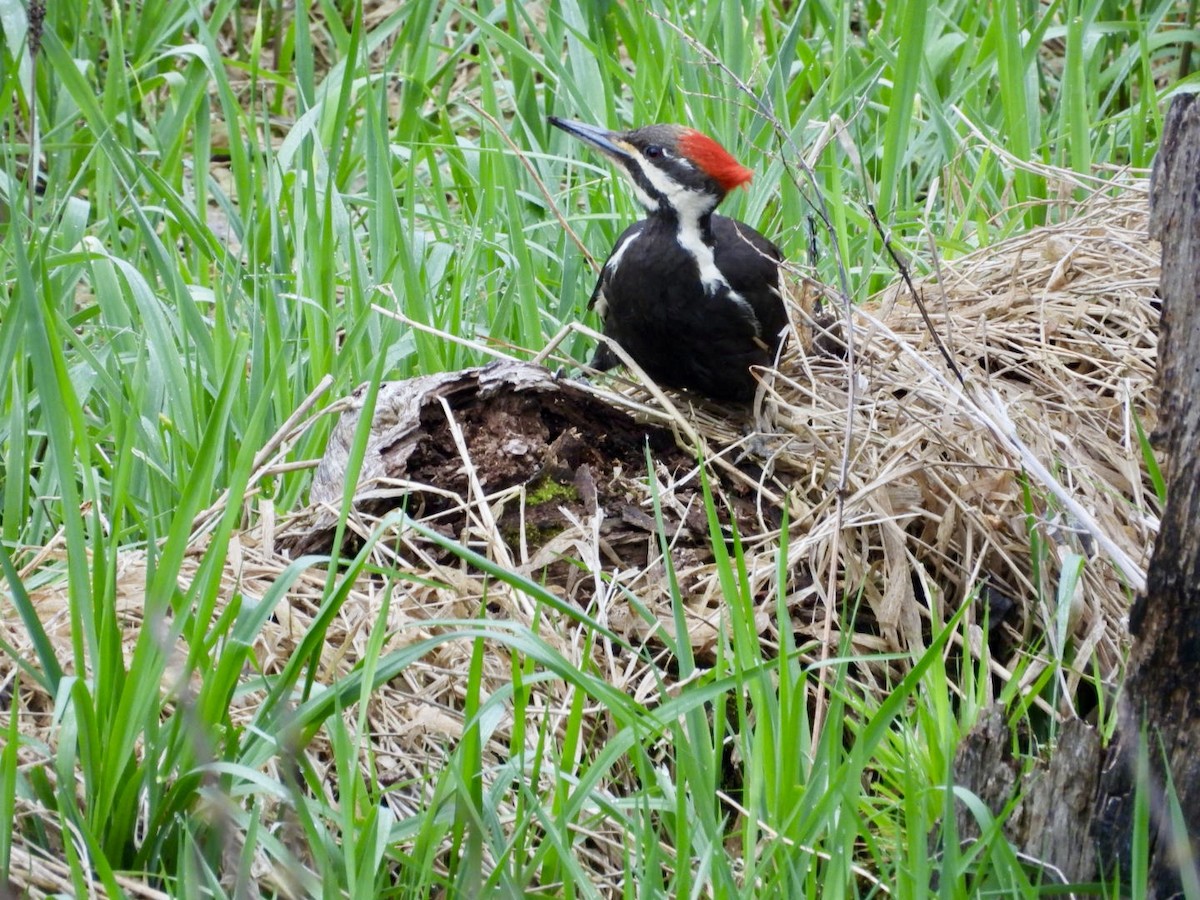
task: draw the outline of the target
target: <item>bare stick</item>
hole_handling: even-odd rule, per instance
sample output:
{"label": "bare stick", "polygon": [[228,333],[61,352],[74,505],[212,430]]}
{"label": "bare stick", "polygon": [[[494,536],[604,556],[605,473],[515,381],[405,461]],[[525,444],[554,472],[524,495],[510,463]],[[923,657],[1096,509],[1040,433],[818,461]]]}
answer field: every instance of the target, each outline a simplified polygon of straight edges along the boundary
{"label": "bare stick", "polygon": [[531,163],[525,151],[514,142],[509,134],[498,121],[469,98],[465,98],[464,102],[483,118],[490,123],[516,155],[518,159],[533,179],[539,190],[549,205],[559,223],[579,249],[586,259],[593,272],[598,272],[600,267],[596,260],[559,210],[557,203]]}
{"label": "bare stick", "polygon": [[884,227],[878,217],[874,203],[867,203],[867,210],[871,221],[896,267],[911,296],[936,347],[959,384],[965,384],[965,377],[954,360],[933,323],[923,299],[915,287],[907,264],[901,259]]}

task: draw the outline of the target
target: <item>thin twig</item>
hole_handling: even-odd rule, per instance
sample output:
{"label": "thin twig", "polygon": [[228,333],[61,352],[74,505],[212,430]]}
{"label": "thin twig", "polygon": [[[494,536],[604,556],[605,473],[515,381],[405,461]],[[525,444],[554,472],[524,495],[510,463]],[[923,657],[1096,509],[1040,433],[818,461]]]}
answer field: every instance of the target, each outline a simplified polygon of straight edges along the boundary
{"label": "thin twig", "polygon": [[579,249],[594,272],[599,273],[600,265],[559,209],[558,204],[530,161],[526,152],[512,138],[498,120],[469,98],[464,98],[464,102],[489,123],[509,146],[535,183],[561,226]]}
{"label": "thin twig", "polygon": [[873,202],[868,202],[867,207],[868,216],[880,237],[884,247],[890,255],[918,310],[934,344],[958,382],[965,383],[964,375],[954,360],[932,321],[922,297],[915,287],[907,264],[902,261],[887,232],[879,219]]}

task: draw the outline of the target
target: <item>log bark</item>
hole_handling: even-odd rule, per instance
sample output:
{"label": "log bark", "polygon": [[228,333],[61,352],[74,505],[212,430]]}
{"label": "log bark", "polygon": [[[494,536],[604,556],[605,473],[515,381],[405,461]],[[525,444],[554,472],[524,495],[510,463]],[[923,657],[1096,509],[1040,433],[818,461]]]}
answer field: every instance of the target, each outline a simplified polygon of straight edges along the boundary
{"label": "log bark", "polygon": [[[962,740],[954,762],[954,782],[972,791],[994,815],[1000,815],[1014,796],[1020,798],[1004,820],[1005,836],[1024,853],[1031,863],[1042,865],[1042,884],[1091,882],[1095,879],[1097,868],[1096,845],[1089,835],[1103,755],[1099,732],[1078,718],[1065,723],[1049,759],[1022,777],[1023,763],[1012,754],[1013,743],[1002,707],[996,706],[984,712],[975,728]],[[967,841],[978,837],[981,830],[972,812],[962,803],[956,809],[957,835]]]}
{"label": "log bark", "polygon": [[[1102,775],[1094,831],[1103,866],[1119,865],[1127,873],[1138,746],[1144,735],[1147,747],[1152,843],[1147,898],[1176,897],[1185,879],[1200,879],[1196,866],[1200,828],[1200,527],[1200,319],[1200,103],[1191,95],[1176,95],[1166,117],[1161,145],[1152,173],[1150,231],[1162,244],[1162,315],[1158,377],[1162,395],[1159,422],[1154,438],[1166,454],[1167,501],[1148,574],[1146,592],[1136,600],[1129,619],[1134,640],[1125,687],[1118,734]],[[1177,796],[1185,828],[1173,828],[1166,789],[1168,782]]]}

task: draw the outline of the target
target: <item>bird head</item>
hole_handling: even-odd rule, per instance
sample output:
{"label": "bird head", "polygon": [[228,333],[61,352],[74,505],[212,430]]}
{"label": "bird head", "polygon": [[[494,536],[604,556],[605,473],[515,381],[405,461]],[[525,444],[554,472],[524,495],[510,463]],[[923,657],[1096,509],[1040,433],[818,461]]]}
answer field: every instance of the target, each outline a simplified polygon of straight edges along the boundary
{"label": "bird head", "polygon": [[628,131],[617,132],[580,122],[551,117],[550,123],[598,149],[617,164],[619,169],[631,183],[639,201],[650,214],[665,213],[698,218],[711,212],[730,191],[749,182],[754,174],[742,165],[715,140],[692,128],[671,124],[652,125]]}

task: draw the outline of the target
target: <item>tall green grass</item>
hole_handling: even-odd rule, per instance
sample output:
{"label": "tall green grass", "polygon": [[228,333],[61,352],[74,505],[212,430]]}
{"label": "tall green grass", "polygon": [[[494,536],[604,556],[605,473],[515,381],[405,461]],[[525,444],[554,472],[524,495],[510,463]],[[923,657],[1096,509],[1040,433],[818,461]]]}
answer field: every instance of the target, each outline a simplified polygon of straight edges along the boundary
{"label": "tall green grass", "polygon": [[[949,256],[986,244],[1056,213],[1038,202],[1056,190],[1020,162],[1076,168],[1149,164],[1181,47],[1195,39],[1172,2],[829,3],[467,3],[406,0],[366,27],[356,5],[174,2],[48,4],[39,57],[30,58],[20,1],[2,2],[3,141],[0,145],[0,465],[5,617],[18,613],[37,650],[30,660],[1,645],[5,670],[54,697],[55,756],[41,766],[19,766],[20,723],[10,718],[1,762],[0,814],[20,800],[44,813],[15,823],[22,837],[67,858],[80,895],[94,878],[117,895],[117,873],[137,873],[172,891],[248,889],[257,854],[295,873],[297,891],[523,891],[558,879],[562,896],[599,894],[571,849],[576,827],[600,817],[629,830],[625,883],[669,895],[878,896],[873,879],[919,895],[939,871],[943,893],[966,897],[981,874],[1022,891],[1028,879],[999,841],[977,858],[948,845],[931,855],[925,839],[949,801],[947,760],[970,705],[948,714],[946,678],[934,648],[882,707],[855,691],[848,659],[819,674],[801,666],[794,646],[766,658],[743,620],[713,671],[651,711],[569,665],[533,636],[484,622],[460,624],[460,636],[501,641],[513,651],[513,693],[466,710],[473,727],[498,703],[520,712],[527,681],[550,676],[610,710],[622,736],[583,762],[568,752],[582,725],[573,711],[566,736],[538,734],[548,762],[527,759],[519,740],[499,786],[517,793],[520,823],[497,823],[481,790],[478,736],[469,729],[445,768],[430,773],[434,801],[415,818],[396,821],[381,804],[382,786],[357,766],[371,736],[339,716],[429,647],[369,657],[354,677],[313,697],[306,654],[266,686],[269,696],[251,730],[231,722],[230,699],[260,683],[245,675],[255,634],[305,562],[298,562],[263,600],[223,596],[218,582],[231,536],[265,502],[288,511],[303,502],[307,475],[287,470],[255,480],[254,455],[318,384],[341,396],[362,382],[481,363],[478,351],[381,317],[371,305],[395,306],[407,319],[512,352],[536,352],[563,324],[582,318],[593,275],[552,212],[559,209],[592,253],[602,255],[637,209],[606,169],[545,124],[550,113],[618,126],[682,120],[715,134],[759,175],[726,209],[776,238],[791,261],[804,263],[816,195],[828,205],[830,231],[818,227],[817,275],[832,282],[840,259],[859,298],[891,278],[865,210],[869,203],[920,268],[926,231]],[[121,657],[117,581],[123,551],[146,551],[145,628],[130,660]],[[71,652],[53,648],[32,598],[47,583],[67,586]],[[198,515],[227,491],[230,499],[210,528],[199,575],[184,585],[177,579]],[[329,803],[302,745],[325,728],[334,748],[342,803]],[[804,688],[818,675],[832,680],[836,716],[810,748]],[[186,702],[166,703],[157,692],[177,641],[197,686]],[[743,761],[742,817],[716,798],[727,746]],[[631,767],[651,789],[637,798],[606,798],[599,787],[613,767]],[[264,819],[279,801],[291,804],[308,869]],[[332,615],[365,556],[331,567],[324,615]],[[330,426],[321,421],[288,446],[288,461],[318,457]],[[447,882],[434,865],[448,823],[460,861]],[[723,566],[733,622],[746,601],[733,556]],[[828,125],[845,129],[800,174],[801,157]],[[51,543],[57,561],[20,576],[36,549]],[[269,759],[287,761],[282,782],[262,774]],[[12,832],[0,839],[0,877],[7,873]],[[319,621],[303,644],[310,654],[324,635]],[[653,749],[665,743],[675,754],[665,769]]]}

